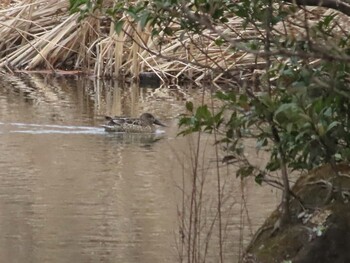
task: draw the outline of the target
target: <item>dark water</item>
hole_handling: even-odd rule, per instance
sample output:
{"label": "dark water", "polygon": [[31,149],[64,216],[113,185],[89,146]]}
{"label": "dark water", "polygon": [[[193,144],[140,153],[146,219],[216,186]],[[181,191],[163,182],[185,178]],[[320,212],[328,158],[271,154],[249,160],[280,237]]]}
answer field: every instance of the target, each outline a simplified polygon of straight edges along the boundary
{"label": "dark water", "polygon": [[[0,248],[1,262],[178,262],[179,247],[176,243],[179,230],[178,210],[182,201],[181,189],[183,180],[189,181],[191,168],[191,138],[177,137],[177,115],[183,112],[186,100],[200,101],[202,97],[200,90],[168,88],[140,88],[136,86],[120,86],[116,84],[92,81],[86,78],[57,77],[33,75],[29,76],[4,76],[0,82]],[[255,230],[277,203],[276,194],[262,189],[253,184],[241,186],[234,173],[226,168],[227,191],[229,212],[224,213],[227,235],[225,247],[227,261],[233,262],[237,260],[238,237],[234,236],[242,227],[247,230],[244,235],[244,240],[249,241],[250,230]],[[168,126],[152,135],[108,134],[101,127],[104,115],[124,115],[137,116],[143,112],[152,112]],[[210,179],[214,173],[210,143],[204,144],[203,159],[203,175]],[[242,209],[241,197],[242,189],[246,191],[246,202],[250,220],[242,224],[239,213]],[[214,195],[215,183],[208,183],[208,200]],[[211,257],[215,263],[216,247],[214,243]]]}

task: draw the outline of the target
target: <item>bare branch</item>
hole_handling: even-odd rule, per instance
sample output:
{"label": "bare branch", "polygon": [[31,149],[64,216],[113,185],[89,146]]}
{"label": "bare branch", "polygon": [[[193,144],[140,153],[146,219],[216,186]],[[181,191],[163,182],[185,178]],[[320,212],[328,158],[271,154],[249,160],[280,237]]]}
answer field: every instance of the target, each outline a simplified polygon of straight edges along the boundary
{"label": "bare branch", "polygon": [[350,3],[346,1],[330,0],[286,0],[286,2],[293,4],[295,4],[305,6],[317,6],[329,8],[339,11],[349,16],[350,16]]}

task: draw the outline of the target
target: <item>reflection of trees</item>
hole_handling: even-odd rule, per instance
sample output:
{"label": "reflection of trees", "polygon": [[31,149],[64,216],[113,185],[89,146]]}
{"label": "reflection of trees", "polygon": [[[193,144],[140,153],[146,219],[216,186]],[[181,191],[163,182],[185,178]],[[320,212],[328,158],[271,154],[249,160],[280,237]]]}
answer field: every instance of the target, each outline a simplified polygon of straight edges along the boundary
{"label": "reflection of trees", "polygon": [[63,120],[72,119],[70,123],[80,116],[73,117],[67,108],[76,108],[78,114],[86,114],[94,120],[93,116],[102,116],[97,118],[97,124],[101,122],[104,115],[118,116],[123,115],[137,117],[143,112],[150,112],[161,118],[173,117],[182,112],[183,112],[183,101],[190,99],[201,101],[202,97],[200,90],[175,86],[168,87],[162,86],[156,88],[152,87],[144,87],[140,88],[137,84],[126,85],[110,80],[89,79],[84,77],[60,76],[38,74],[24,75],[12,75],[4,75],[0,84],[0,92],[6,95],[10,99],[12,95],[16,100],[20,97],[23,102],[35,106],[40,113],[37,114],[50,115],[48,118],[55,120]]}

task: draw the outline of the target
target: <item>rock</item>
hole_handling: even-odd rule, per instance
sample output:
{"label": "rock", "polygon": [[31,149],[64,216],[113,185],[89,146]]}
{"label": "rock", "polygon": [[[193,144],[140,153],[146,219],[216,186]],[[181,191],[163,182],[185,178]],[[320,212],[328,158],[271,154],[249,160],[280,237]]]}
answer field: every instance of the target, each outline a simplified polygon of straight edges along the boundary
{"label": "rock", "polygon": [[290,205],[291,215],[292,213],[291,223],[278,231],[273,232],[274,224],[279,220],[280,212],[276,209],[256,234],[247,249],[244,262],[248,262],[271,263],[275,262],[312,263],[343,263],[350,262],[350,203],[348,199],[350,186],[350,165],[342,164],[336,167],[338,175],[329,165],[318,168],[299,178],[291,191],[301,198],[302,204],[296,199],[291,200]]}

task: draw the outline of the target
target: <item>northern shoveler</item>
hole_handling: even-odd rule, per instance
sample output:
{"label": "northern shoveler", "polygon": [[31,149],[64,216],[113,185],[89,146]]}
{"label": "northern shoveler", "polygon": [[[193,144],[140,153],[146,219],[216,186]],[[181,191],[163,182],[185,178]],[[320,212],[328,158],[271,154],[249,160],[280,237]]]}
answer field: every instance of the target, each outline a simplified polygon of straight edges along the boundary
{"label": "northern shoveler", "polygon": [[105,129],[105,131],[112,132],[117,132],[138,133],[151,133],[155,132],[156,128],[155,124],[156,125],[157,125],[165,127],[167,126],[163,124],[151,114],[149,113],[143,113],[139,118],[117,117],[111,117],[107,116],[105,117],[108,122],[107,124],[103,126]]}

